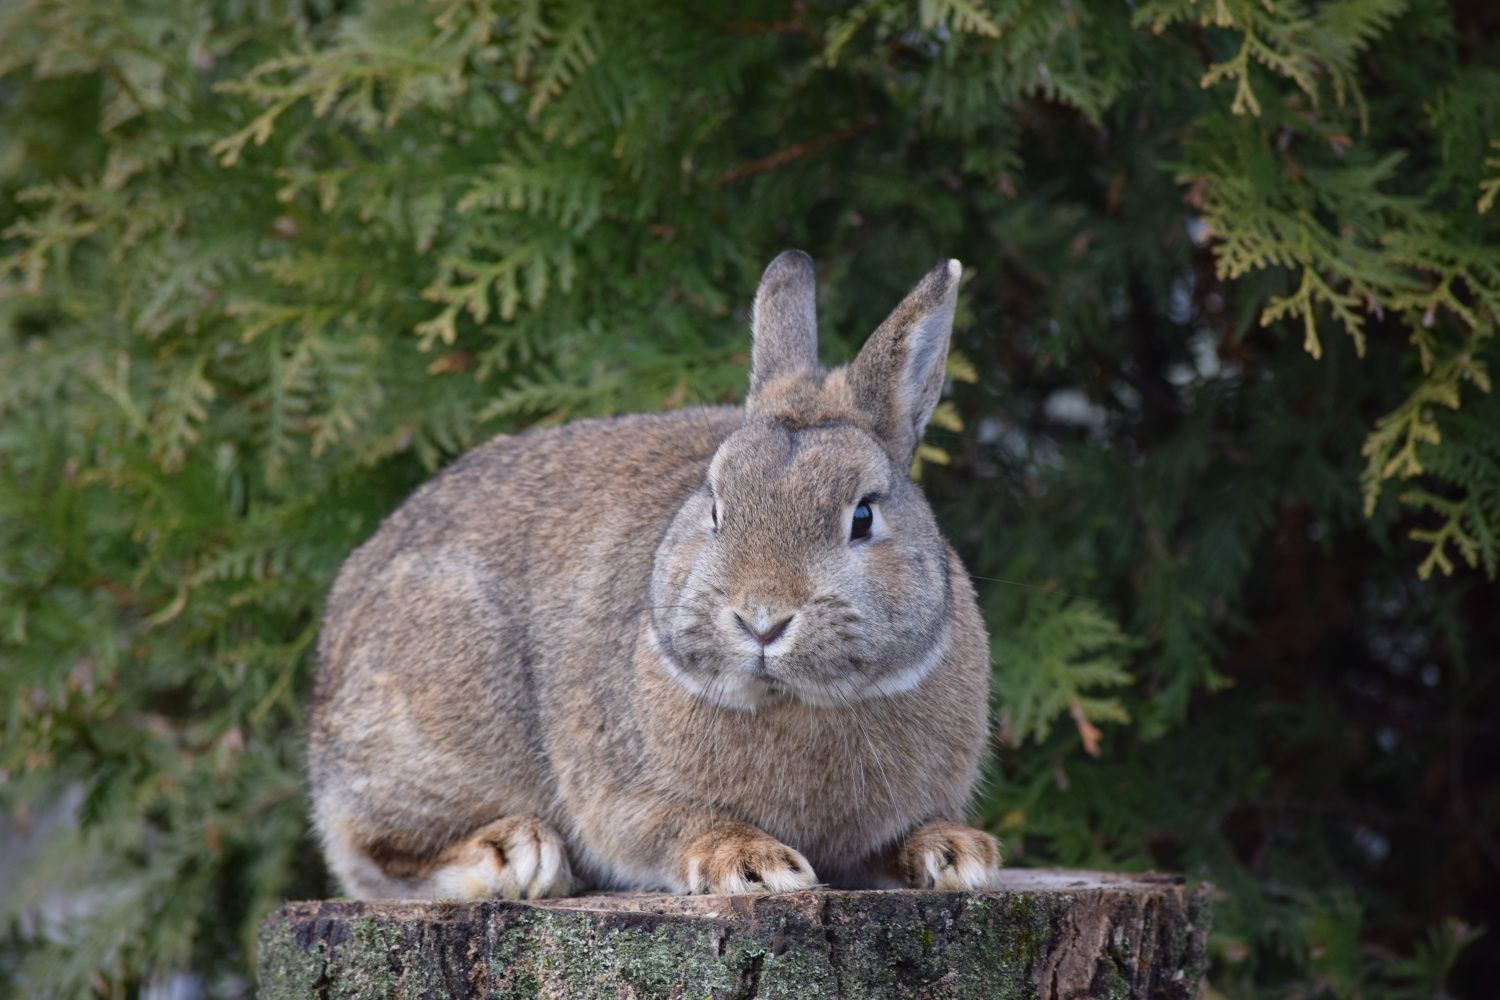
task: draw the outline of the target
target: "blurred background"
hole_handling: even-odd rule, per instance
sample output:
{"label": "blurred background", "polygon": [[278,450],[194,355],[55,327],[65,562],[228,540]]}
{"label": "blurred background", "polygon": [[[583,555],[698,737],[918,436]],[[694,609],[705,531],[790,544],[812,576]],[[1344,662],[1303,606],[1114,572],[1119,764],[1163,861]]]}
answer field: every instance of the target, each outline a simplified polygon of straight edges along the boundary
{"label": "blurred background", "polygon": [[31,996],[234,996],[249,991],[256,921],[281,900],[334,892],[308,833],[299,734],[321,601],[341,560],[418,482],[486,436],[588,416],[740,400],[747,380],[748,304],[764,263],[794,245],[818,260],[824,359],[845,361],[917,277],[944,255],[966,264],[947,393],[915,469],[972,572],[993,634],[995,754],[975,815],[1005,842],[1009,864],[1173,869],[1218,887],[1209,996],[1482,997],[1500,977],[1500,689],[1500,399],[1492,388],[1500,294],[1500,13],[1486,0],[955,0],[701,4],[445,0],[441,2],[12,0],[0,6],[0,989]]}

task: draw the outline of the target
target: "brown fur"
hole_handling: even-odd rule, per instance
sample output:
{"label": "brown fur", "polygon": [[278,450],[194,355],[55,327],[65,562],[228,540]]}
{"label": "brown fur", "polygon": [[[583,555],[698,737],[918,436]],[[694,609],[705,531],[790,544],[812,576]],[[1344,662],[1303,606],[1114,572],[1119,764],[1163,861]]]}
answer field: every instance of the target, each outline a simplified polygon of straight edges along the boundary
{"label": "brown fur", "polygon": [[[957,263],[938,265],[897,309],[850,368],[823,373],[813,356],[811,261],[784,255],[768,269],[755,305],[756,372],[748,405],[591,421],[495,440],[472,451],[412,495],[346,563],[328,601],[308,737],[315,820],[334,872],[353,896],[559,895],[580,886],[701,891],[795,888],[820,880],[846,885],[932,882],[931,851],[951,852],[950,876],[973,888],[991,879],[999,860],[992,837],[945,822],[964,813],[987,734],[988,644],[968,578],[905,469],[939,391],[957,278]],[[864,495],[878,495],[879,536],[851,542],[848,513]],[[761,649],[734,621],[793,621],[784,636]]]}

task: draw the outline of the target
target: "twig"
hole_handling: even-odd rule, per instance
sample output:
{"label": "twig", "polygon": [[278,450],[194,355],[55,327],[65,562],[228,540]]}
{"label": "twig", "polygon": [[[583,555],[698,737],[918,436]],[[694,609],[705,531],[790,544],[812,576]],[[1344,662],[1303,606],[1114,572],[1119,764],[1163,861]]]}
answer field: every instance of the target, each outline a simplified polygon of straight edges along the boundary
{"label": "twig", "polygon": [[790,34],[804,37],[820,49],[825,48],[826,42],[805,23],[799,20],[792,19],[783,21],[732,21],[725,24],[728,29],[736,33],[748,35],[771,34]]}
{"label": "twig", "polygon": [[768,156],[746,162],[730,168],[724,174],[723,183],[730,183],[748,175],[771,170],[824,149],[828,146],[856,135],[874,126],[878,121],[878,116],[871,114],[861,121],[841,128],[804,142],[795,144]]}

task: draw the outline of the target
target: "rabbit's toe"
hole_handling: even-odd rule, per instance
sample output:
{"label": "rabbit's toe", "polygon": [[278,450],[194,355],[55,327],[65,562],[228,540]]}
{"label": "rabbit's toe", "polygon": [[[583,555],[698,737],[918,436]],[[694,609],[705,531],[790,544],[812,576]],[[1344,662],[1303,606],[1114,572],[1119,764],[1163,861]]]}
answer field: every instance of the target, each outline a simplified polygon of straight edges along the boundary
{"label": "rabbit's toe", "polygon": [[535,816],[517,816],[500,820],[482,827],[469,838],[461,861],[449,865],[434,875],[434,894],[442,898],[467,900],[498,897],[514,900],[566,896],[572,890],[574,882],[564,845],[557,833]]}
{"label": "rabbit's toe", "polygon": [[692,841],[685,852],[685,865],[688,889],[690,893],[725,894],[768,892],[788,892],[812,888],[818,883],[810,864],[800,853],[757,829],[743,824],[728,824],[709,831]]}
{"label": "rabbit's toe", "polygon": [[902,850],[901,865],[903,879],[912,887],[950,891],[979,890],[996,887],[1000,875],[1001,859],[999,844],[992,835],[963,825],[946,823],[933,823],[920,828],[908,837]]}
{"label": "rabbit's toe", "polygon": [[501,821],[485,829],[494,831],[484,838],[495,854],[499,866],[498,879],[499,895],[507,899],[533,899],[568,895],[571,889],[573,878],[561,837],[535,817],[525,816]]}

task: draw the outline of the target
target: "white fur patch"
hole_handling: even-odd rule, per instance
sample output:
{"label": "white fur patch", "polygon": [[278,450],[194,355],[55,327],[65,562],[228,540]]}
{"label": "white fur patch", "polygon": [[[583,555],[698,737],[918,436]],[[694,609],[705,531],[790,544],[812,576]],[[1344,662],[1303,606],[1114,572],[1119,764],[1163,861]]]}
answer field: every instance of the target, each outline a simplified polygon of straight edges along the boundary
{"label": "white fur patch", "polygon": [[718,883],[712,883],[703,877],[699,863],[695,860],[689,864],[690,891],[697,893],[714,894],[739,894],[791,892],[809,889],[818,884],[810,865],[800,853],[792,851],[797,860],[797,867],[778,867],[759,870],[759,880],[751,880],[742,872],[737,870],[734,874]]}
{"label": "white fur patch", "polygon": [[857,685],[853,680],[843,679],[833,684],[823,684],[816,686],[796,686],[789,682],[787,686],[801,702],[819,707],[839,707],[851,702],[895,695],[914,689],[943,661],[951,645],[951,626],[946,624],[937,643],[918,661],[898,671],[887,673],[864,685]]}
{"label": "white fur patch", "polygon": [[940,891],[975,891],[997,888],[1001,874],[999,866],[986,865],[971,856],[960,856],[954,865],[945,864],[942,850],[925,849],[921,852],[920,867],[925,877],[927,886]]}
{"label": "white fur patch", "polygon": [[538,861],[534,877],[527,883],[524,894],[528,898],[540,898],[547,894],[548,890],[559,882],[563,868],[563,854],[560,846],[553,838],[547,838],[541,842]]}
{"label": "white fur patch", "polygon": [[922,866],[928,885],[935,888],[941,887],[944,877],[944,867],[941,854],[933,850],[923,851]]}
{"label": "white fur patch", "polygon": [[953,866],[943,865],[936,852],[924,852],[924,866],[935,889],[943,891],[974,891],[994,888],[998,883],[1000,872],[998,867],[987,866],[972,858],[963,859]]}
{"label": "white fur patch", "polygon": [[771,695],[771,687],[766,681],[750,675],[715,676],[705,679],[683,671],[671,655],[667,653],[660,641],[653,624],[647,623],[647,640],[649,648],[655,653],[672,679],[681,687],[693,695],[718,706],[740,710],[753,711],[768,700]]}
{"label": "white fur patch", "polygon": [[465,902],[493,897],[500,894],[500,884],[499,873],[493,865],[479,864],[447,866],[432,873],[423,887],[425,894],[436,900],[458,902]]}
{"label": "white fur patch", "polygon": [[540,862],[539,843],[532,837],[524,833],[520,836],[508,837],[505,846],[506,860],[500,874],[500,893],[504,898],[513,900],[522,898],[538,873]]}
{"label": "white fur patch", "polygon": [[898,694],[913,689],[935,669],[946,656],[951,645],[951,625],[945,623],[942,633],[937,643],[917,662],[897,672],[883,676],[867,687],[863,696],[867,698]]}
{"label": "white fur patch", "polygon": [[560,842],[545,830],[539,837],[529,825],[518,825],[503,845],[505,861],[491,848],[476,845],[463,861],[448,865],[431,873],[420,888],[419,896],[450,901],[469,901],[499,897],[512,900],[544,898],[567,895],[572,889],[572,875]]}
{"label": "white fur patch", "polygon": [[805,859],[801,863],[803,867],[797,869],[787,868],[763,872],[761,886],[763,891],[776,892],[793,892],[811,888],[818,883]]}
{"label": "white fur patch", "polygon": [[736,868],[733,874],[719,882],[712,881],[703,870],[703,858],[688,858],[687,892],[707,895],[737,895],[745,893],[794,892],[812,888],[818,884],[818,877],[813,874],[812,865],[799,852],[786,848],[796,860],[796,866],[779,865],[774,868],[763,868],[758,871],[759,880],[750,880],[741,869]]}
{"label": "white fur patch", "polygon": [[719,674],[707,679],[685,672],[665,650],[652,623],[647,623],[647,642],[673,680],[691,694],[721,707],[752,711],[776,697],[778,691],[784,691],[799,701],[817,707],[841,708],[849,703],[904,693],[917,687],[946,657],[952,642],[952,626],[946,623],[937,642],[916,662],[864,684],[845,677],[831,683],[808,684],[789,679],[772,682],[761,677],[749,674],[726,676]]}

